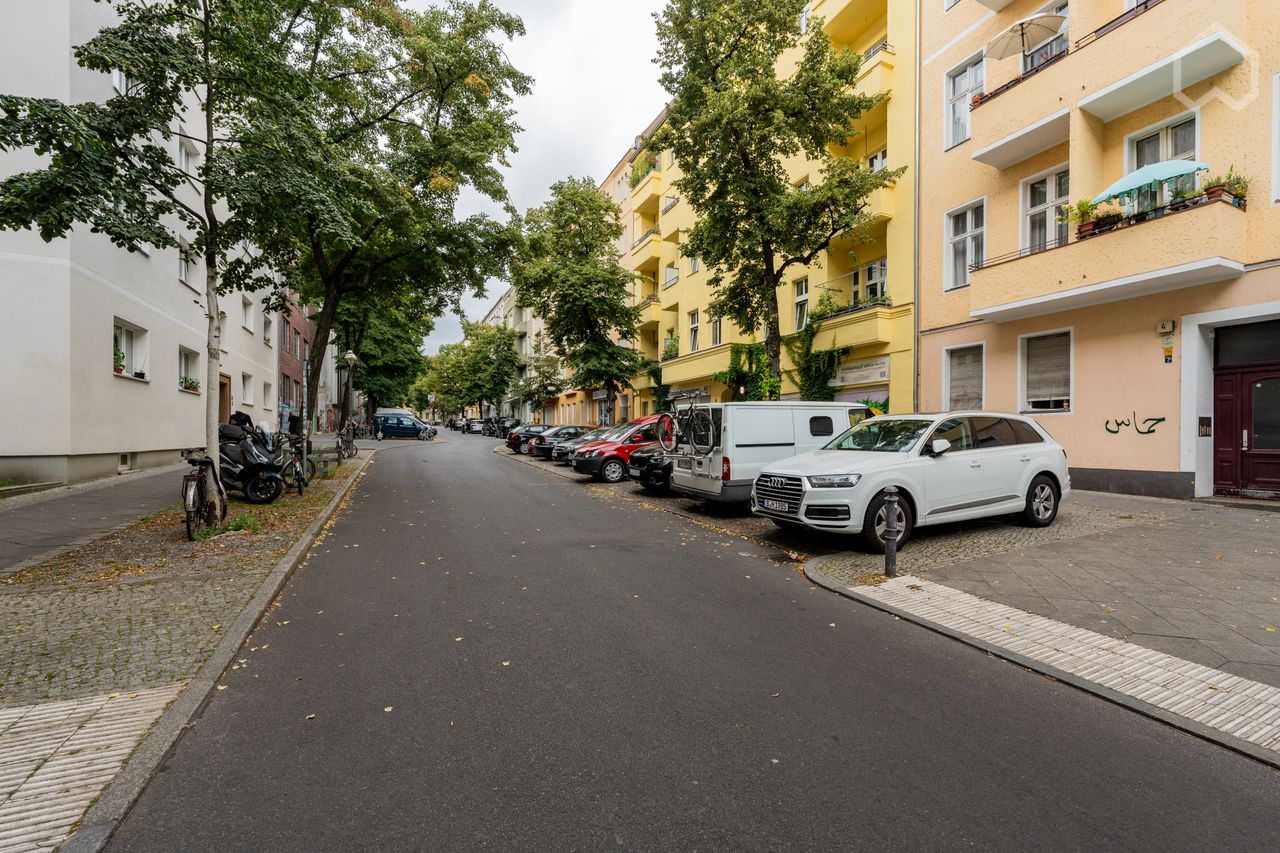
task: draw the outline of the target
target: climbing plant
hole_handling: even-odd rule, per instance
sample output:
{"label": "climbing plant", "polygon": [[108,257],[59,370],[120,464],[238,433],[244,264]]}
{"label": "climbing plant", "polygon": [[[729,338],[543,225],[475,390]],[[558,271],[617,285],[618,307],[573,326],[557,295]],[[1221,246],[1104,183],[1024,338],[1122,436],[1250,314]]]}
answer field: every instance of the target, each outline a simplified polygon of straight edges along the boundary
{"label": "climbing plant", "polygon": [[841,356],[848,351],[848,347],[816,351],[812,348],[822,321],[840,309],[830,291],[824,292],[810,313],[808,322],[802,330],[784,338],[783,342],[795,368],[786,372],[798,388],[801,400],[830,401],[834,399],[836,389],[829,384],[836,373]]}
{"label": "climbing plant", "polygon": [[731,344],[729,366],[726,370],[712,374],[711,378],[728,386],[735,401],[778,400],[781,389],[781,380],[770,371],[768,354],[763,343]]}
{"label": "climbing plant", "polygon": [[646,373],[655,386],[654,394],[655,398],[655,412],[662,412],[668,410],[670,385],[663,383],[661,365],[660,361],[650,361],[646,368]]}

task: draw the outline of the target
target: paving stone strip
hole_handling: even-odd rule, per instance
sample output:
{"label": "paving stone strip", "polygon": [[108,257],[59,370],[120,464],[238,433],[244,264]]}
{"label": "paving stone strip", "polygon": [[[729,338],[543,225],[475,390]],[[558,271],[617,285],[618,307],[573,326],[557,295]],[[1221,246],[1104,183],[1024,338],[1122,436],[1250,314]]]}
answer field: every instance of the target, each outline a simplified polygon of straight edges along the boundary
{"label": "paving stone strip", "polygon": [[117,693],[0,710],[0,852],[52,850],[67,837],[80,816],[116,774],[161,713],[184,687],[175,684],[127,693]]}
{"label": "paving stone strip", "polygon": [[1274,755],[1273,763],[1280,763],[1280,689],[1111,637],[994,602],[914,576],[904,575],[876,585],[845,586],[843,591],[855,598],[879,603],[1024,658],[1070,674],[1241,741]]}

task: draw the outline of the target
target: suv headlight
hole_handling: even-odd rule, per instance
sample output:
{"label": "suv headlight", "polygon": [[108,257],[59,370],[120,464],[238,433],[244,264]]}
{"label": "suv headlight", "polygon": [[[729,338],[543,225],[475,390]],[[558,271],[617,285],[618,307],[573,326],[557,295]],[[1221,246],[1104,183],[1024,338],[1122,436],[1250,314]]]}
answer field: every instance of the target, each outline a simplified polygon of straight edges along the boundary
{"label": "suv headlight", "polygon": [[851,488],[857,485],[861,478],[861,474],[833,474],[831,475],[818,475],[808,477],[809,485],[813,488]]}

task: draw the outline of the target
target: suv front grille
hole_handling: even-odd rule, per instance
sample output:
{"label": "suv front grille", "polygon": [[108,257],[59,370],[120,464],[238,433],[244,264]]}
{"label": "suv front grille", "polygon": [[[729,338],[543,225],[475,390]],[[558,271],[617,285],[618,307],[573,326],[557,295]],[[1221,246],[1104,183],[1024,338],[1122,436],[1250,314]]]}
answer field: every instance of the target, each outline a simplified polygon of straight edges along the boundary
{"label": "suv front grille", "polygon": [[803,493],[803,487],[800,477],[774,475],[765,473],[758,477],[755,483],[757,502],[767,499],[786,502],[788,506],[787,515],[793,516],[798,515]]}

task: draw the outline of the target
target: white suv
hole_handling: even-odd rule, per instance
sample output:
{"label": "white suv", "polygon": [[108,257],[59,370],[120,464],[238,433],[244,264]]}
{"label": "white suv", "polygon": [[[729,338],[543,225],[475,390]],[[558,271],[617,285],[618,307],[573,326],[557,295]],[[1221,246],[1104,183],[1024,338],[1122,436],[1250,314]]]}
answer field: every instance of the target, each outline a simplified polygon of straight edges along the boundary
{"label": "white suv", "polygon": [[1070,484],[1065,451],[1034,421],[1017,415],[981,412],[961,412],[938,415],[882,416],[865,420],[836,438],[823,449],[771,463],[754,482],[751,499],[752,511],[784,527],[802,526],[841,533],[862,534],[866,547],[882,553],[887,515],[883,490],[892,485],[899,491],[899,544],[905,543],[915,527],[1019,512],[1024,523],[1041,528],[1054,522],[1061,499],[1069,493]]}

